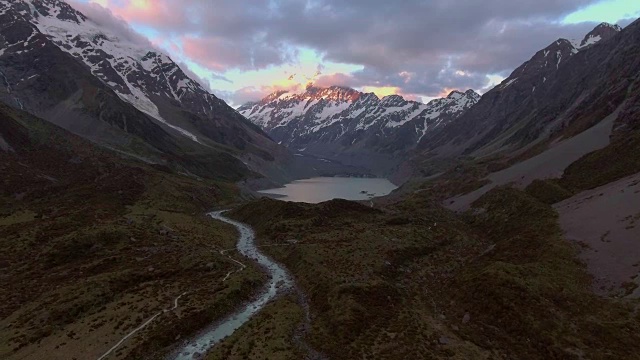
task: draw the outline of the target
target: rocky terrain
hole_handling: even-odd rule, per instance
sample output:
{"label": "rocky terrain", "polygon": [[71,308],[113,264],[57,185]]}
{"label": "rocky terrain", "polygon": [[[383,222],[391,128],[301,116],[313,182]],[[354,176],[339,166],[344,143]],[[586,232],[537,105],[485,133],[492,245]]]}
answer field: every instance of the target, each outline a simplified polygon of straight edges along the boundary
{"label": "rocky terrain", "polygon": [[336,86],[325,88],[309,86],[304,93],[297,94],[280,91],[274,93],[256,103],[249,103],[239,107],[238,111],[266,131],[274,140],[298,153],[311,154],[371,169],[377,174],[385,174],[395,167],[403,156],[415,147],[426,134],[446,125],[461,115],[477,102],[480,96],[472,90],[464,92],[453,91],[447,97],[433,100],[426,104],[415,101],[408,101],[399,95],[390,95],[381,99],[372,93],[363,93],[350,88]]}
{"label": "rocky terrain", "polygon": [[[624,101],[634,96],[638,83],[639,24],[637,20],[622,31],[619,27],[604,23],[599,25],[581,41],[558,39],[513,71],[510,76],[492,90],[486,93],[478,103],[451,125],[430,133],[422,139],[419,148],[431,156],[450,157],[464,154],[478,157],[540,151],[555,140],[576,135],[602,120],[622,106],[623,114],[636,107],[633,101]],[[620,116],[615,127],[616,131],[624,131],[630,119],[628,114]]]}
{"label": "rocky terrain", "polygon": [[62,1],[56,0],[31,0],[9,1],[0,1],[0,17],[2,25],[0,32],[0,100],[41,117],[95,142],[150,162],[171,166],[182,171],[208,177],[220,176],[218,167],[210,164],[226,162],[228,167],[235,172],[255,172],[277,179],[290,178],[288,166],[294,160],[286,150],[272,141],[260,129],[186,75],[169,57],[148,45],[133,43],[112,33]]}

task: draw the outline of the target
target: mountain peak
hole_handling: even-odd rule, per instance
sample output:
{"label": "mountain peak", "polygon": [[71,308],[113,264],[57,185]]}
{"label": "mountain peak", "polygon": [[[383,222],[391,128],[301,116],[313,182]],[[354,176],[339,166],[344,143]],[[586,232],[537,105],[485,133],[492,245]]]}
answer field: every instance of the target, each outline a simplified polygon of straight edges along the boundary
{"label": "mountain peak", "polygon": [[385,107],[394,106],[403,106],[406,102],[406,101],[401,95],[393,94],[392,95],[388,95],[383,97],[381,100],[381,106],[387,106]]}
{"label": "mountain peak", "polygon": [[617,32],[620,32],[622,29],[619,25],[606,22],[603,22],[594,28],[594,30],[601,28],[607,29],[611,29]]}
{"label": "mountain peak", "polygon": [[560,38],[555,41],[545,48],[539,51],[529,60],[513,71],[511,74],[497,89],[504,89],[516,82],[520,78],[524,76],[533,77],[538,77],[544,72],[553,72],[559,69],[562,63],[578,52],[591,47],[599,42],[608,40],[616,35],[622,30],[620,26],[603,22],[598,25],[592,30],[580,41],[575,39],[571,40]]}
{"label": "mountain peak", "polygon": [[282,97],[286,97],[284,96],[290,93],[286,90],[277,90],[267,96],[261,100],[257,102],[251,102],[254,103],[261,103],[266,104],[281,98]]}
{"label": "mountain peak", "polygon": [[342,102],[353,102],[360,98],[363,94],[352,88],[341,86],[319,87],[311,85],[308,85],[303,93],[295,93],[288,90],[278,90],[256,102],[264,105],[276,101],[289,99],[290,98],[312,100],[318,100],[322,99],[331,101]]}
{"label": "mountain peak", "polygon": [[467,97],[471,98],[477,101],[478,100],[480,99],[481,95],[476,92],[476,91],[472,89],[468,89],[465,93],[466,96],[467,94]]}
{"label": "mountain peak", "polygon": [[0,5],[11,6],[19,10],[21,14],[29,19],[37,19],[40,17],[51,17],[62,21],[71,22],[76,24],[80,24],[88,20],[81,12],[76,10],[70,5],[64,1],[60,0],[38,0],[40,1],[23,0],[13,1],[1,0]]}
{"label": "mountain peak", "polygon": [[[473,90],[453,91],[448,98],[435,99],[425,104],[417,101],[408,100],[397,93],[379,98],[374,92],[364,93],[344,86],[332,86],[324,88],[311,86],[302,94],[275,93],[257,103],[248,103],[238,108],[238,112],[246,117],[264,130],[276,141],[290,148],[319,156],[325,156],[325,151],[349,151],[371,153],[401,153],[415,147],[422,137],[427,133],[448,124],[477,103],[480,96]],[[375,164],[384,167],[389,164]]]}
{"label": "mountain peak", "polygon": [[[216,114],[215,107],[222,106],[220,100],[205,90],[200,84],[189,77],[170,57],[147,42],[140,39],[127,37],[76,10],[67,2],[59,0],[0,0],[0,13],[10,17],[16,21],[27,23],[33,35],[16,33],[16,39],[22,39],[20,54],[42,47],[39,42],[46,42],[69,54],[89,67],[92,75],[110,88],[123,100],[162,123],[169,123],[161,113],[167,103],[180,103],[180,107],[202,116],[208,117]],[[185,130],[180,132],[195,141],[196,137]],[[7,44],[8,51],[12,53],[17,50]]]}
{"label": "mountain peak", "polygon": [[576,40],[571,41],[572,45],[578,50],[583,50],[581,49],[587,48],[601,41],[610,39],[621,31],[622,29],[619,25],[603,22],[596,26],[595,28],[585,35],[585,37],[579,42]]}
{"label": "mountain peak", "polygon": [[347,87],[334,85],[329,87],[321,87],[309,86],[303,96],[313,99],[322,99],[340,102],[352,102],[357,100],[361,95],[361,93],[354,89]]}
{"label": "mountain peak", "polygon": [[465,94],[458,90],[452,90],[447,96],[447,98],[459,97],[464,95]]}
{"label": "mountain peak", "polygon": [[464,92],[463,92],[459,90],[454,90],[449,93],[446,98],[448,99],[457,100],[465,97],[470,98],[474,100],[478,100],[481,96],[472,89],[469,89]]}

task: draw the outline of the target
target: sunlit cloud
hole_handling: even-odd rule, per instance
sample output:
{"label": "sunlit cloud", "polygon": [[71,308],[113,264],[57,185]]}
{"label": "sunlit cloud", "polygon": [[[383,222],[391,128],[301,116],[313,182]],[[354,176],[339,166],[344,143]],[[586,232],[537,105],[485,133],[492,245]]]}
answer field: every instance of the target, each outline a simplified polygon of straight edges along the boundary
{"label": "sunlit cloud", "polygon": [[374,92],[379,96],[398,94],[408,98],[426,100],[446,95],[453,89],[464,91],[470,87],[479,92],[486,92],[537,51],[560,37],[579,38],[601,21],[615,22],[621,19],[640,16],[640,2],[627,0],[494,0],[483,2],[455,2],[447,0],[408,0],[400,7],[394,2],[375,0],[364,2],[344,2],[336,0],[315,0],[311,2],[275,0],[270,1],[252,0],[244,2],[192,0],[70,0],[97,4],[107,9],[184,66],[223,98],[235,105],[276,90],[304,91],[307,85],[324,86],[339,85]]}
{"label": "sunlit cloud", "polygon": [[603,0],[585,7],[566,16],[563,20],[564,23],[597,22],[608,22],[615,23],[622,19],[634,19],[640,17],[640,1],[632,0]]}
{"label": "sunlit cloud", "polygon": [[382,97],[390,95],[395,95],[400,93],[401,92],[400,88],[396,87],[387,86],[387,87],[366,86],[362,86],[360,90],[366,93],[371,92],[375,93],[378,97]]}
{"label": "sunlit cloud", "polygon": [[460,89],[452,88],[445,88],[436,96],[439,97],[445,97],[451,93],[451,92],[455,90],[459,90]]}

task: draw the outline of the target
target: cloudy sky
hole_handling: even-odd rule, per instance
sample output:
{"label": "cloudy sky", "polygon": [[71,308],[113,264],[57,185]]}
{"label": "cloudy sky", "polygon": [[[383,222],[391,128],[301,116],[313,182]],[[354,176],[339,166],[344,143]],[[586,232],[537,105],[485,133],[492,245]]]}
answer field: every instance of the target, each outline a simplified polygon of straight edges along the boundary
{"label": "cloudy sky", "polygon": [[248,101],[256,100],[277,89],[301,90],[310,82],[320,86],[343,85],[374,92],[380,96],[396,94],[423,101],[444,95],[453,89],[474,89],[481,92],[498,83],[520,64],[557,38],[581,38],[598,23],[605,21],[625,25],[640,15],[640,1],[634,0],[361,0],[75,0],[75,4],[90,17],[103,17],[110,12],[193,73],[216,94],[236,106]]}

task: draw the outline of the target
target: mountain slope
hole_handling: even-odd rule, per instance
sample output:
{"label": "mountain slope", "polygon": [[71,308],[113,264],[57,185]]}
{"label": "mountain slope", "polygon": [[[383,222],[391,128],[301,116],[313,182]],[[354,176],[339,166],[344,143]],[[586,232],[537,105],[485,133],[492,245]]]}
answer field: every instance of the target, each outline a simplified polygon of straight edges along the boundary
{"label": "mountain slope", "polygon": [[209,166],[208,162],[219,156],[239,158],[233,167],[244,168],[282,178],[289,157],[285,149],[272,142],[261,130],[187,76],[171,59],[155,50],[149,50],[142,45],[130,43],[102,28],[64,2],[56,0],[28,0],[12,1],[2,0],[0,4],[0,77],[4,85],[0,91],[0,100],[33,113],[99,143],[160,163],[181,163],[181,167],[202,176],[217,176],[218,166]]}
{"label": "mountain slope", "polygon": [[165,168],[123,158],[51,123],[0,103],[0,250],[0,359],[97,359],[134,329],[139,327],[155,314],[178,303],[177,312],[167,312],[151,321],[148,327],[127,340],[110,358],[163,358],[149,354],[158,349],[173,345],[177,336],[187,337],[232,311],[236,304],[250,300],[253,289],[262,286],[260,270],[248,263],[246,269],[223,284],[221,280],[238,266],[226,256],[214,251],[203,251],[205,247],[228,248],[235,246],[236,232],[204,216],[213,207],[226,206],[238,200],[239,189],[226,181],[199,179],[173,174]]}
{"label": "mountain slope", "polygon": [[[467,209],[475,200],[497,186],[510,184],[522,188],[532,185],[538,191],[570,195],[612,182],[640,171],[636,156],[640,111],[640,19],[623,29],[601,24],[583,40],[581,44],[589,44],[589,39],[600,36],[602,41],[576,49],[570,41],[558,41],[551,45],[573,51],[565,64],[549,66],[544,56],[551,53],[549,48],[541,51],[515,71],[503,84],[486,94],[474,108],[421,145],[422,151],[405,164],[416,174],[429,176],[446,170],[439,180],[421,186],[421,191],[443,190],[433,185],[446,179],[451,183],[466,183],[465,188],[438,192],[447,207],[457,210]],[[576,164],[581,164],[580,181],[561,186],[554,183],[546,187],[540,185],[540,180],[564,178],[576,168]],[[607,39],[597,33],[606,28],[612,36]]]}
{"label": "mountain slope", "polygon": [[381,173],[395,165],[400,155],[414,148],[424,135],[446,124],[459,116],[478,101],[479,95],[472,90],[463,93],[455,91],[445,98],[436,99],[426,104],[415,101],[408,101],[398,95],[392,95],[379,99],[374,93],[362,93],[350,88],[334,86],[327,88],[310,87],[302,94],[291,94],[285,91],[275,92],[259,102],[246,104],[239,108],[239,112],[267,131],[273,139],[293,150],[340,160],[352,164],[363,165]]}
{"label": "mountain slope", "polygon": [[453,156],[464,154],[483,156],[494,154],[506,154],[530,147],[540,142],[547,142],[555,138],[574,135],[597,123],[615,110],[631,94],[638,81],[638,25],[637,21],[620,32],[620,27],[601,23],[579,43],[561,38],[539,52],[518,68],[498,86],[486,93],[474,108],[446,127],[423,138],[419,148],[441,156]]}

